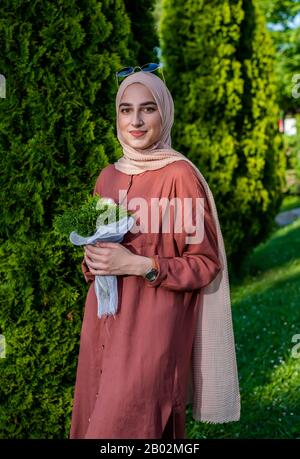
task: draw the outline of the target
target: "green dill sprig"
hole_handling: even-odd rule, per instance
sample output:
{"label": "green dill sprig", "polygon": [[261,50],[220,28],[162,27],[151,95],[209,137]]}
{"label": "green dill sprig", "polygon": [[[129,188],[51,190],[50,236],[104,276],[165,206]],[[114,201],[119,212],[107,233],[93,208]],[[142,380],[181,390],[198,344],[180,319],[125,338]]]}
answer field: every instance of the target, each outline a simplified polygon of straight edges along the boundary
{"label": "green dill sprig", "polygon": [[60,235],[69,235],[73,230],[79,235],[83,237],[90,237],[95,233],[100,225],[104,225],[118,221],[124,217],[132,215],[133,212],[125,209],[125,208],[114,203],[106,202],[107,198],[102,198],[99,194],[95,194],[95,196],[88,196],[85,202],[77,208],[68,209],[61,215],[54,216],[53,227],[55,232]]}

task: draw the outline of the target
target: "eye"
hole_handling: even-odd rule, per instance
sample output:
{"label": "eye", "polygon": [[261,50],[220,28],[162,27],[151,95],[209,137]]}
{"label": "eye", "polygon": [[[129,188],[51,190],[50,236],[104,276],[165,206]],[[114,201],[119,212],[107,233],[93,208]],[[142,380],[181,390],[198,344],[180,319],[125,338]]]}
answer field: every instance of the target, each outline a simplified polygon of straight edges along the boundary
{"label": "eye", "polygon": [[[155,111],[156,109],[152,107],[145,107],[142,109],[146,111],[146,113],[151,113]],[[120,111],[122,113],[128,113],[130,110],[130,108],[121,108]]]}

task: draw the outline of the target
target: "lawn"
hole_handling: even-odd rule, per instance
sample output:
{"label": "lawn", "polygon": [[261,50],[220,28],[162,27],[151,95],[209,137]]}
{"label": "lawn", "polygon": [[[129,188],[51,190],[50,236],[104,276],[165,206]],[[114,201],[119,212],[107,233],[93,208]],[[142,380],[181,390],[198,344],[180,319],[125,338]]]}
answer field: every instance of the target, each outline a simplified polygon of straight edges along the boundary
{"label": "lawn", "polygon": [[[276,227],[268,240],[256,247],[252,254],[246,259],[241,272],[241,280],[232,282],[231,287],[232,308],[241,396],[241,421],[218,425],[196,422],[191,415],[191,405],[187,411],[187,438],[258,438],[275,439],[300,438],[300,218],[291,224],[282,228]],[[284,200],[281,212],[300,205],[299,198]]]}
{"label": "lawn", "polygon": [[300,207],[300,196],[298,195],[288,195],[290,196],[286,196],[284,200],[280,209],[280,212],[290,210],[296,207]]}

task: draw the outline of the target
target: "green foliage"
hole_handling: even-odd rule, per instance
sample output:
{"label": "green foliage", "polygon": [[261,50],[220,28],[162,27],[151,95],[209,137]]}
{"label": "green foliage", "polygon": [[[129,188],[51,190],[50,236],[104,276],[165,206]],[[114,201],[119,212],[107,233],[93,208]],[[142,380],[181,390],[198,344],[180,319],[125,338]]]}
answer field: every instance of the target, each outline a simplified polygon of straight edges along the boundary
{"label": "green foliage", "polygon": [[88,195],[86,201],[74,208],[68,209],[61,215],[55,216],[53,224],[55,232],[59,235],[65,235],[69,236],[72,231],[74,231],[79,235],[83,237],[88,237],[92,236],[100,225],[106,225],[118,221],[122,218],[133,213],[132,211],[127,211],[119,205],[113,204],[106,204],[98,193],[93,196]]}
{"label": "green foliage", "polygon": [[162,44],[162,56],[167,84],[173,96],[175,105],[175,121],[172,133],[172,145],[195,163],[205,177],[214,195],[228,254],[236,267],[251,248],[267,236],[273,225],[273,220],[280,205],[284,179],[285,160],[281,136],[278,132],[277,123],[279,111],[276,101],[276,80],[274,74],[274,50],[262,15],[255,0],[251,1],[214,0],[209,2],[174,0],[163,0],[161,21],[159,30]]}
{"label": "green foliage", "polygon": [[295,19],[300,13],[300,2],[296,0],[259,0],[260,6],[264,10],[268,23],[269,28],[276,48],[276,55],[275,68],[278,79],[278,99],[281,107],[285,112],[294,112],[298,111],[300,94],[299,89],[299,85],[300,79],[299,75],[300,61],[300,27],[295,23]]}
{"label": "green foliage", "polygon": [[274,32],[272,33],[277,49],[275,70],[278,76],[279,88],[278,100],[284,113],[295,112],[299,111],[300,85],[300,75],[299,71],[300,65],[300,27],[292,30],[288,30],[284,32]]}
{"label": "green foliage", "polygon": [[261,8],[264,13],[268,23],[280,25],[283,30],[290,28],[291,23],[296,16],[300,11],[300,5],[298,0],[259,0],[259,4]]}
{"label": "green foliage", "polygon": [[287,160],[286,183],[286,188],[285,192],[292,195],[299,195],[300,191],[300,115],[295,115],[296,123],[296,127],[297,133],[294,135],[283,134],[284,143],[284,147]]}
{"label": "green foliage", "polygon": [[155,47],[159,46],[159,43],[155,28],[154,15],[155,0],[124,0],[126,10],[131,22],[131,32],[129,42],[130,49],[134,50],[135,56],[132,56],[133,60],[124,63],[124,67],[132,65],[141,65],[152,62],[158,62],[155,51]]}
{"label": "green foliage", "polygon": [[282,203],[280,210],[280,212],[283,212],[300,207],[300,196],[298,195],[286,195]]}
{"label": "green foliage", "polygon": [[284,141],[285,151],[288,159],[287,163],[288,167],[295,170],[299,179],[300,179],[300,115],[296,115],[296,124],[297,134],[292,136],[284,134]]}
{"label": "green foliage", "polygon": [[122,153],[115,136],[115,109],[114,102],[116,90],[115,72],[129,56],[128,43],[130,24],[122,1],[73,0],[37,1],[2,0],[0,4],[0,71],[6,78],[6,99],[0,99],[0,158],[1,178],[0,273],[0,332],[6,337],[6,358],[0,360],[0,438],[67,438],[70,426],[80,334],[86,290],[80,264],[83,258],[82,249],[63,242],[52,230],[53,217],[65,209],[66,203],[71,207],[80,202],[91,192],[99,173],[108,163],[116,161]]}

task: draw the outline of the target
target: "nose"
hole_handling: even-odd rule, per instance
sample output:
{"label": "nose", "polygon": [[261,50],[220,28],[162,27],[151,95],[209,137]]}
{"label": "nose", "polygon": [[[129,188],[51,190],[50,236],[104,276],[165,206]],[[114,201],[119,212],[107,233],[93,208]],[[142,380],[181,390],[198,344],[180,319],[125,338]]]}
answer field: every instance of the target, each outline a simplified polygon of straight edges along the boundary
{"label": "nose", "polygon": [[142,114],[137,110],[132,112],[132,118],[131,123],[134,127],[142,125],[144,122],[142,116]]}

